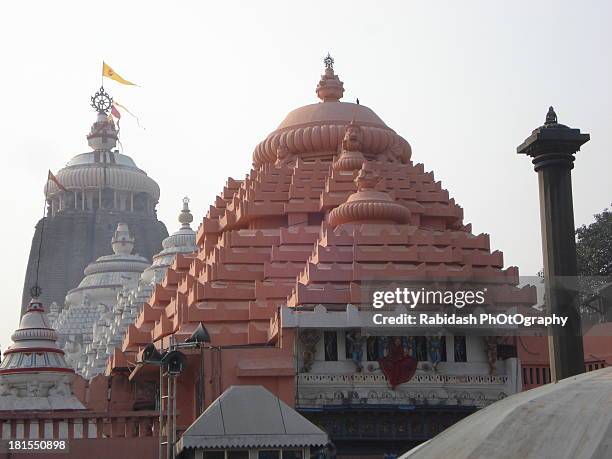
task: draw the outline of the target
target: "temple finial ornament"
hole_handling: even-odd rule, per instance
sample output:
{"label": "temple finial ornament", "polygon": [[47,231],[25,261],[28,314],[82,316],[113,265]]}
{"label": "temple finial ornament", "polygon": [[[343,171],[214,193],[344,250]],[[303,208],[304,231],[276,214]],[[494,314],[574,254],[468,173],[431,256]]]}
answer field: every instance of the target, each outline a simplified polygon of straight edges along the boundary
{"label": "temple finial ornament", "polygon": [[558,123],[557,118],[557,116],[554,110],[553,106],[550,106],[547,113],[545,122],[545,126],[556,124]]}
{"label": "temple finial ornament", "polygon": [[321,78],[318,85],[317,84],[316,92],[319,98],[325,102],[332,101],[338,101],[343,95],[344,91],[343,84],[339,79],[339,78],[334,72],[334,59],[328,54],[324,59],[325,71]]}
{"label": "temple finial ornament", "polygon": [[374,171],[368,162],[364,162],[356,177],[354,181],[357,187],[358,191],[374,190],[381,178],[379,174]]}
{"label": "temple finial ornament", "polygon": [[188,197],[184,197],[183,200],[183,207],[181,212],[179,216],[179,221],[182,225],[182,228],[189,228],[190,224],[193,220],[193,216],[190,211],[189,206],[190,199]]}
{"label": "temple finial ornament", "polygon": [[354,118],[347,127],[342,142],[342,149],[349,151],[358,151],[361,149],[363,141],[363,135],[360,126],[356,123]]}
{"label": "temple finial ornament", "polygon": [[323,60],[325,67],[325,68],[332,69],[333,69],[334,61],[333,56],[332,58],[329,52],[326,57]]}
{"label": "temple finial ornament", "polygon": [[113,100],[111,96],[105,91],[102,85],[99,90],[91,98],[91,105],[99,114],[103,114],[107,115],[111,108]]}
{"label": "temple finial ornament", "polygon": [[360,169],[364,163],[365,159],[361,151],[363,143],[363,134],[361,128],[353,119],[346,129],[342,142],[342,150],[339,156],[333,165],[333,170],[349,172]]}
{"label": "temple finial ornament", "polygon": [[291,156],[289,150],[286,146],[282,145],[279,145],[276,150],[277,158],[275,162],[275,167],[280,167],[289,163]]}

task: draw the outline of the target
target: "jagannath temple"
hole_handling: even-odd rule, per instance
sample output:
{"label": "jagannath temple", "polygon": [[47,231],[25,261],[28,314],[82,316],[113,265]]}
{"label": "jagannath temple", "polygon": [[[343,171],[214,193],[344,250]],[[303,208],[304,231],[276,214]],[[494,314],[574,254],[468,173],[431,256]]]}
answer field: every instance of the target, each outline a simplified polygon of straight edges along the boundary
{"label": "jagannath temple", "polygon": [[[74,157],[46,192],[50,212],[45,219],[39,283],[48,294],[30,302],[0,369],[0,414],[3,437],[36,438],[44,429],[51,437],[74,439],[71,454],[110,454],[116,457],[146,456],[232,458],[384,457],[392,457],[426,441],[476,410],[546,381],[541,337],[501,337],[494,327],[374,327],[372,292],[402,286],[455,292],[468,289],[484,292],[477,311],[494,313],[513,308],[529,310],[537,301],[535,286],[521,286],[517,267],[504,267],[502,252],[491,249],[488,234],[475,234],[463,220],[463,210],[422,163],[415,162],[410,144],[364,104],[342,101],[344,86],[329,54],[315,92],[320,101],[295,109],[253,150],[251,167],[241,181],[229,177],[195,232],[190,227],[193,218],[186,198],[179,217],[180,229],[169,237],[154,213],[160,189],[130,158],[113,150],[118,136],[105,102],[95,105],[99,115],[88,138],[93,151]],[[17,404],[15,397],[45,389],[79,401],[58,415],[54,406],[41,407],[35,416],[4,411]],[[41,381],[41,389],[23,388],[13,375],[40,374],[56,355],[56,382]],[[44,330],[45,347],[36,342],[23,345],[32,327]],[[30,262],[35,261],[42,222],[35,235]],[[448,311],[454,304],[430,304],[430,311]],[[27,267],[26,286],[34,285],[34,267]],[[391,305],[391,313],[407,313],[404,305]],[[51,305],[45,316],[43,304]]]}
{"label": "jagannath temple", "polygon": [[[47,306],[53,303],[62,304],[68,291],[78,286],[86,266],[95,259],[108,253],[108,243],[119,223],[127,224],[136,240],[135,251],[149,260],[160,250],[162,239],[168,235],[165,225],[157,219],[156,208],[160,195],[159,185],[135,164],[131,157],[117,150],[118,130],[113,120],[105,111],[109,111],[112,98],[102,89],[92,97],[92,104],[97,112],[96,119],[87,135],[87,141],[91,151],[75,155],[67,164],[47,181],[44,189],[48,212],[37,224],[33,238],[25,277],[22,302],[22,315],[27,308],[30,298],[30,289],[36,282],[45,286],[39,299]],[[44,233],[44,245],[40,240]]]}
{"label": "jagannath temple", "polygon": [[201,411],[200,396],[206,407],[232,385],[262,385],[328,432],[339,452],[357,454],[402,450],[429,438],[471,412],[521,389],[517,359],[512,350],[498,356],[498,346],[485,336],[400,330],[375,337],[371,320],[371,299],[365,292],[370,286],[411,280],[421,285],[434,282],[451,290],[467,283],[488,287],[485,308],[509,304],[529,306],[536,301],[533,287],[518,288],[518,269],[503,267],[502,253],[490,250],[488,234],[474,235],[462,221],[463,211],[422,164],[413,163],[411,146],[365,105],[340,101],[345,90],[329,58],[315,92],[321,101],[294,110],[254,149],[252,169],[243,180],[229,179],[197,231],[197,254],[192,259],[179,256],[134,323],[128,327],[122,346],[109,362],[107,374],[126,376],[135,384],[157,384],[157,368],[144,364],[129,365],[152,342],[160,349],[189,338],[201,322],[205,326],[211,341],[201,361],[199,353],[189,354],[185,372],[178,377],[178,430],[187,428]]}

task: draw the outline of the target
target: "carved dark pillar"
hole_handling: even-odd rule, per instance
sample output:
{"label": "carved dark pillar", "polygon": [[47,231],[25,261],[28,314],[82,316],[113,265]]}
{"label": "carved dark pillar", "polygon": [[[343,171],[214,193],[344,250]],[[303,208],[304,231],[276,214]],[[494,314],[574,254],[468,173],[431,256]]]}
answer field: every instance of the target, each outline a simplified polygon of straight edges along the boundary
{"label": "carved dark pillar", "polygon": [[577,308],[575,291],[577,268],[571,177],[571,170],[574,166],[575,154],[590,138],[589,134],[582,134],[579,129],[574,129],[558,123],[553,107],[549,108],[544,125],[535,129],[532,133],[517,149],[517,153],[530,155],[533,159],[534,169],[538,173],[541,223],[547,313],[569,317],[565,327],[553,326],[549,332],[549,344],[551,379],[555,381],[584,372],[584,359],[582,335],[579,312]]}

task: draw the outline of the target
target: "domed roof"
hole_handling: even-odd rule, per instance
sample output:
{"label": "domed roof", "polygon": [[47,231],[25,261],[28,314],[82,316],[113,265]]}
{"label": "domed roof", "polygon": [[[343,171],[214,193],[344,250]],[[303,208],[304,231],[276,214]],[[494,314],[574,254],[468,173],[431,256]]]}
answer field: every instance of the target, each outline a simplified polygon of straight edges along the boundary
{"label": "domed roof", "polygon": [[57,335],[55,331],[48,323],[42,303],[33,298],[26,312],[22,317],[18,328],[11,337],[14,343],[5,353],[5,357],[0,368],[0,375],[10,373],[28,371],[32,372],[43,371],[63,371],[72,373],[73,371],[66,363],[64,359],[64,353],[57,345]]}
{"label": "domed roof", "polygon": [[[99,113],[87,137],[89,144],[93,151],[82,153],[75,156],[55,175],[62,186],[69,190],[80,190],[90,188],[107,188],[137,193],[145,193],[151,196],[156,202],[159,198],[160,192],[159,185],[142,170],[138,168],[132,158],[115,150],[118,132],[112,119],[103,114]],[[47,195],[51,197],[60,191],[59,187],[54,181],[49,181],[46,186]]]}
{"label": "domed roof", "polygon": [[85,276],[77,287],[68,292],[67,298],[72,297],[76,293],[86,294],[86,290],[104,288],[114,288],[121,287],[126,284],[136,283],[142,272],[149,266],[149,262],[146,258],[131,253],[134,246],[134,239],[130,236],[128,225],[120,222],[112,240],[112,246],[114,254],[100,257],[94,262],[88,265],[84,271]]}
{"label": "domed roof", "polygon": [[81,410],[85,407],[73,394],[70,384],[74,376],[74,371],[67,363],[64,352],[58,347],[56,331],[49,326],[42,303],[34,297],[21,319],[19,327],[12,336],[14,343],[5,353],[0,368],[0,412],[13,411],[35,412],[41,410],[47,411],[58,410]]}
{"label": "domed roof", "polygon": [[[79,154],[73,157],[66,165],[66,167],[70,167],[88,165],[94,165],[100,162],[96,161],[95,152],[92,151]],[[114,167],[124,166],[129,168],[138,169],[138,171],[145,173],[139,169],[131,157],[120,153],[114,150],[114,163],[112,163]]]}
{"label": "domed roof", "polygon": [[183,200],[183,207],[178,219],[181,224],[181,228],[177,231],[162,241],[162,251],[153,256],[153,264],[145,270],[141,277],[142,282],[147,283],[156,283],[161,281],[168,267],[172,264],[177,253],[189,253],[197,251],[196,238],[196,232],[189,226],[193,220],[193,216],[190,211],[189,206],[189,198],[185,197]]}
{"label": "domed roof", "polygon": [[290,112],[277,128],[277,131],[294,127],[325,123],[347,124],[354,120],[362,126],[371,126],[389,129],[381,118],[372,110],[364,105],[353,103],[337,101],[325,101],[300,107]]}
{"label": "domed roof", "polygon": [[407,141],[390,129],[378,115],[369,108],[358,103],[349,103],[340,101],[344,91],[343,84],[333,70],[333,60],[325,60],[326,68],[315,91],[322,102],[301,107],[291,111],[275,130],[257,146],[253,154],[253,162],[255,166],[265,163],[274,163],[278,158],[289,159],[290,155],[317,158],[326,157],[331,159],[338,151],[347,126],[353,121],[360,125],[363,133],[363,154],[368,159],[372,159],[381,154],[391,160],[406,163],[410,160],[411,152],[410,146]]}

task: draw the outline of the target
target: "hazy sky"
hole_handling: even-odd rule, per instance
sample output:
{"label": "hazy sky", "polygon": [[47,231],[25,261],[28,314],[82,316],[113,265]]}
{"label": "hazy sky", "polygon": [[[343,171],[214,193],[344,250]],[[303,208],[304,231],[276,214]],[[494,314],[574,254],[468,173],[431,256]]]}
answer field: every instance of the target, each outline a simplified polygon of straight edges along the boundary
{"label": "hazy sky", "polygon": [[423,162],[463,208],[476,233],[491,233],[492,248],[504,251],[506,266],[517,265],[525,276],[534,274],[542,267],[537,180],[529,159],[516,154],[516,147],[543,121],[549,105],[554,105],[561,122],[590,133],[592,140],[579,153],[573,175],[576,225],[587,223],[612,201],[612,52],[612,3],[605,1],[444,1],[174,2],[4,2],[0,11],[1,93],[0,128],[4,169],[0,183],[2,259],[0,280],[2,289],[0,344],[5,350],[18,323],[23,278],[35,223],[41,217],[46,171],[58,171],[72,156],[88,150],[85,137],[95,116],[88,99],[100,85],[101,61],[106,60],[120,75],[143,86],[136,88],[105,83],[115,99],[139,115],[145,130],[125,116],[121,123],[124,151],[162,187],[158,214],[171,232],[177,229],[181,198],[188,194],[197,223],[229,177],[242,178],[249,170],[253,148],[294,108],[317,101],[314,91],[322,70],[322,59],[329,50],[336,61],[335,69],[345,84],[345,101],[358,98],[412,144],[414,162]]}

